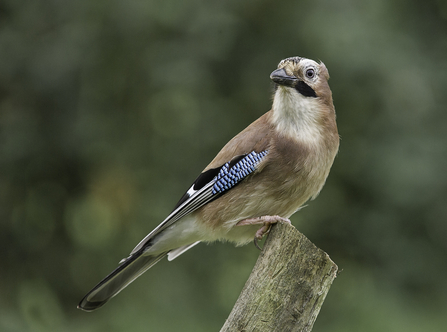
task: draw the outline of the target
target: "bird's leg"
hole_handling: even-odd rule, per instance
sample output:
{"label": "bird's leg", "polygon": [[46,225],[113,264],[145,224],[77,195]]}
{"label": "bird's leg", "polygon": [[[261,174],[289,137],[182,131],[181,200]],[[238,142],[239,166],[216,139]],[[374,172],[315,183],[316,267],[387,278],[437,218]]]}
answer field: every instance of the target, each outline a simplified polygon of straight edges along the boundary
{"label": "bird's leg", "polygon": [[279,222],[283,222],[291,224],[290,220],[286,218],[281,217],[277,215],[273,216],[261,216],[261,217],[245,219],[237,223],[236,226],[241,226],[261,224],[264,225],[259,229],[258,229],[255,235],[254,239],[254,243],[257,248],[261,250],[257,242],[262,239],[263,236],[269,232],[272,224]]}

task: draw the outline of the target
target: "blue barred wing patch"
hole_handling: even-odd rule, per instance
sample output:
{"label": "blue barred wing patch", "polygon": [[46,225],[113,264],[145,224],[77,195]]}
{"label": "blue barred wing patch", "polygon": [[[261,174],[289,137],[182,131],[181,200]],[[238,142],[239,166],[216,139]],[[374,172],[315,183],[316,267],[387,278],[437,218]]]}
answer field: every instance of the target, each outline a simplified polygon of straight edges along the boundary
{"label": "blue barred wing patch", "polygon": [[217,176],[212,190],[212,194],[214,195],[222,193],[230,189],[251,173],[255,171],[256,168],[263,159],[268,153],[268,149],[259,153],[254,152],[254,151],[247,155],[234,165],[230,169],[230,162],[228,162],[223,166],[221,168]]}

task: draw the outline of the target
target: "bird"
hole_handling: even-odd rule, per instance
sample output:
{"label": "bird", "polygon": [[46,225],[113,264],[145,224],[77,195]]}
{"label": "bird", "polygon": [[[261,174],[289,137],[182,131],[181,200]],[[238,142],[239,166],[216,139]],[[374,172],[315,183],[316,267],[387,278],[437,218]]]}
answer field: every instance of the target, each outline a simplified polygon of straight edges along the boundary
{"label": "bird", "polygon": [[170,214],[133,249],[128,257],[121,260],[117,268],[96,285],[79,303],[78,308],[87,311],[92,311],[102,306],[142,274],[166,256],[170,262],[200,242],[227,241],[242,245],[261,239],[269,230],[271,225],[277,222],[290,222],[289,217],[317,196],[325,183],[339,148],[339,137],[331,90],[328,83],[329,73],[324,63],[296,56],[283,59],[269,77],[274,84],[272,108],[230,140],[206,167],[180,199]]}

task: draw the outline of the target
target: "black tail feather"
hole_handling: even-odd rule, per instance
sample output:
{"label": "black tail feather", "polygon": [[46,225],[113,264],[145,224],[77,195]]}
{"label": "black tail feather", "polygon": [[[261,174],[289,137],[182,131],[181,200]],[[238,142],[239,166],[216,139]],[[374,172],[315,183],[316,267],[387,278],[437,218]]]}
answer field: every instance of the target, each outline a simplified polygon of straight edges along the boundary
{"label": "black tail feather", "polygon": [[87,311],[92,311],[97,309],[103,305],[143,273],[163,258],[168,252],[153,256],[147,255],[143,255],[143,251],[139,251],[134,254],[125,260],[112,272],[94,287],[79,303],[78,308]]}

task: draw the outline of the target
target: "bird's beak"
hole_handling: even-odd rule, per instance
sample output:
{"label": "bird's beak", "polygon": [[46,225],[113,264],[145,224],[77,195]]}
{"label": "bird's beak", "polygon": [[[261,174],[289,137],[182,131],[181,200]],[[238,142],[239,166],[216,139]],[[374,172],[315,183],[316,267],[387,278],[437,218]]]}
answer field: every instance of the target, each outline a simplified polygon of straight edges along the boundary
{"label": "bird's beak", "polygon": [[289,76],[283,68],[275,70],[271,73],[270,77],[273,82],[280,85],[291,87],[295,87],[296,83],[297,85],[298,80],[296,77],[290,76]]}

